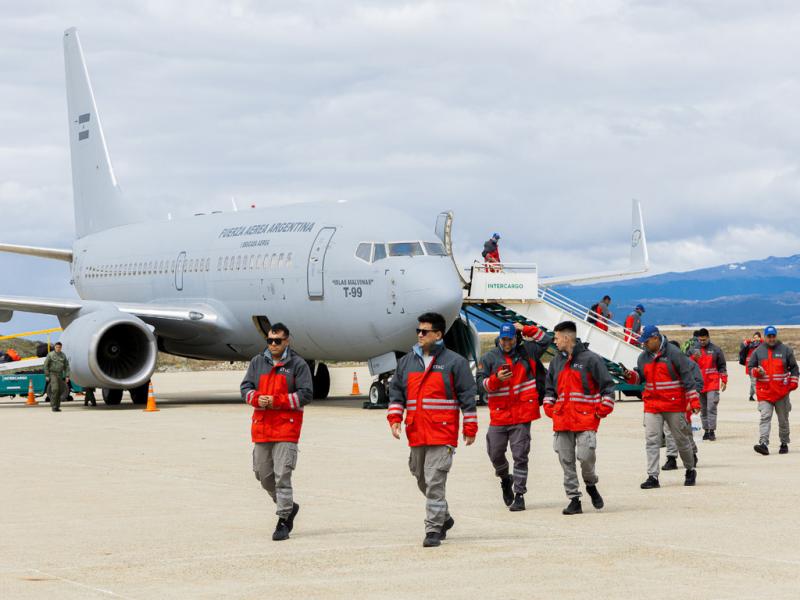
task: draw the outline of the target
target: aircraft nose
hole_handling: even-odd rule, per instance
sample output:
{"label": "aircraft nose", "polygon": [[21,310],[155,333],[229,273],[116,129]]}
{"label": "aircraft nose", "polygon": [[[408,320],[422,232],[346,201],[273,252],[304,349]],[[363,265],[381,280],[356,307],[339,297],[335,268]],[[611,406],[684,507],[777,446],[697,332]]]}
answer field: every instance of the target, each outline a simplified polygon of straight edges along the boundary
{"label": "aircraft nose", "polygon": [[450,325],[458,316],[462,307],[463,295],[461,284],[453,265],[443,262],[435,268],[430,268],[415,274],[406,281],[405,299],[406,311],[416,316],[425,312],[436,312],[442,314]]}

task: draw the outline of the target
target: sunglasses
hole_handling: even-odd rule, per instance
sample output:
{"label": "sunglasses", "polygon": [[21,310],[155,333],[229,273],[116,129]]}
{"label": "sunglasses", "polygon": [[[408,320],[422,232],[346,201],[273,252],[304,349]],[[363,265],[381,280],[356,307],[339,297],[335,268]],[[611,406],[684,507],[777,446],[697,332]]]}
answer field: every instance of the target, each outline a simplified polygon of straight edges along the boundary
{"label": "sunglasses", "polygon": [[437,329],[423,329],[417,328],[416,331],[417,335],[425,336],[433,332],[440,331]]}
{"label": "sunglasses", "polygon": [[280,345],[285,342],[287,338],[267,338],[267,344],[270,345]]}

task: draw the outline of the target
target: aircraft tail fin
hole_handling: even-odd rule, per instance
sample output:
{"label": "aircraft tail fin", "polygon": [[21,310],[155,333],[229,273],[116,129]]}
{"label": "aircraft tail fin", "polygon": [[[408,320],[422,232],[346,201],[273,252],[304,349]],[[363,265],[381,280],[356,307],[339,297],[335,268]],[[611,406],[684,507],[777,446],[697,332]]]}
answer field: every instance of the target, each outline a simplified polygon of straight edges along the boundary
{"label": "aircraft tail fin", "polygon": [[637,272],[646,272],[649,268],[649,255],[646,241],[644,223],[642,215],[641,205],[638,200],[632,200],[632,232],[630,262],[630,271]]}
{"label": "aircraft tail fin", "polygon": [[125,204],[111,164],[77,30],[73,27],[64,31],[64,50],[70,143],[76,235],[80,238],[93,233],[135,221],[130,215],[130,209]]}

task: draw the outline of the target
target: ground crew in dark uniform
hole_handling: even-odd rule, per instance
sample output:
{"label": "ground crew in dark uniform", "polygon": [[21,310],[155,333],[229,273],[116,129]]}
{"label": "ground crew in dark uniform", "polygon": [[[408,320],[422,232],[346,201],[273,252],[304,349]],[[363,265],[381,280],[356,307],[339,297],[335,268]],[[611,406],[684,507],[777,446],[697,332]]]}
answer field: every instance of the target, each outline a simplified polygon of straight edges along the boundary
{"label": "ground crew in dark uniform", "polygon": [[62,353],[62,343],[56,342],[53,350],[47,356],[44,363],[44,371],[45,377],[48,383],[48,393],[50,400],[52,412],[60,412],[60,406],[62,397],[68,392],[69,378],[70,374],[68,358]]}
{"label": "ground crew in dark uniform", "polygon": [[[527,491],[528,461],[531,442],[531,422],[540,418],[539,396],[536,383],[538,375],[545,376],[540,359],[554,339],[552,334],[546,334],[535,326],[505,323],[500,329],[497,347],[483,356],[478,364],[477,381],[479,387],[486,391],[490,417],[490,425],[486,440],[488,453],[496,474],[500,478],[503,498],[506,506],[513,512],[525,510],[524,495]],[[506,453],[509,444],[514,464],[512,481]],[[517,338],[519,332],[531,341],[519,342]]]}
{"label": "ground crew in dark uniform", "polygon": [[294,502],[291,475],[297,464],[298,444],[302,426],[304,406],[311,402],[313,395],[312,375],[308,363],[289,347],[290,330],[280,322],[272,325],[267,337],[268,349],[252,359],[239,389],[245,402],[254,407],[252,418],[251,435],[254,444],[253,457],[253,468],[256,478],[277,505],[276,513],[279,518],[272,539],[277,542],[288,539],[300,506]]}
{"label": "ground crew in dark uniform", "polygon": [[437,313],[425,313],[418,318],[419,324],[417,329],[418,343],[399,361],[390,386],[387,418],[394,438],[400,438],[404,412],[407,438],[410,447],[409,468],[426,500],[426,510],[424,547],[438,547],[454,524],[445,496],[447,478],[458,442],[459,410],[463,413],[463,439],[468,446],[474,443],[478,428],[476,405],[476,383],[466,359],[445,347],[443,337],[446,331],[445,317]]}

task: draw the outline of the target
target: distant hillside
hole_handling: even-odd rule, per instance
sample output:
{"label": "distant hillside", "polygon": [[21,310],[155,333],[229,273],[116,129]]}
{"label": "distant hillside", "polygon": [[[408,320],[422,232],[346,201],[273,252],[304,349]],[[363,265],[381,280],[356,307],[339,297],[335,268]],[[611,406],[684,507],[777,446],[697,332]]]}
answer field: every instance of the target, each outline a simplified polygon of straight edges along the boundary
{"label": "distant hillside", "polygon": [[616,320],[622,320],[639,301],[646,306],[646,322],[693,325],[709,325],[728,326],[766,324],[800,324],[800,254],[788,257],[777,257],[719,266],[681,273],[671,272],[654,276],[604,284],[562,287],[559,291],[588,307],[606,294],[612,296],[612,310]]}

